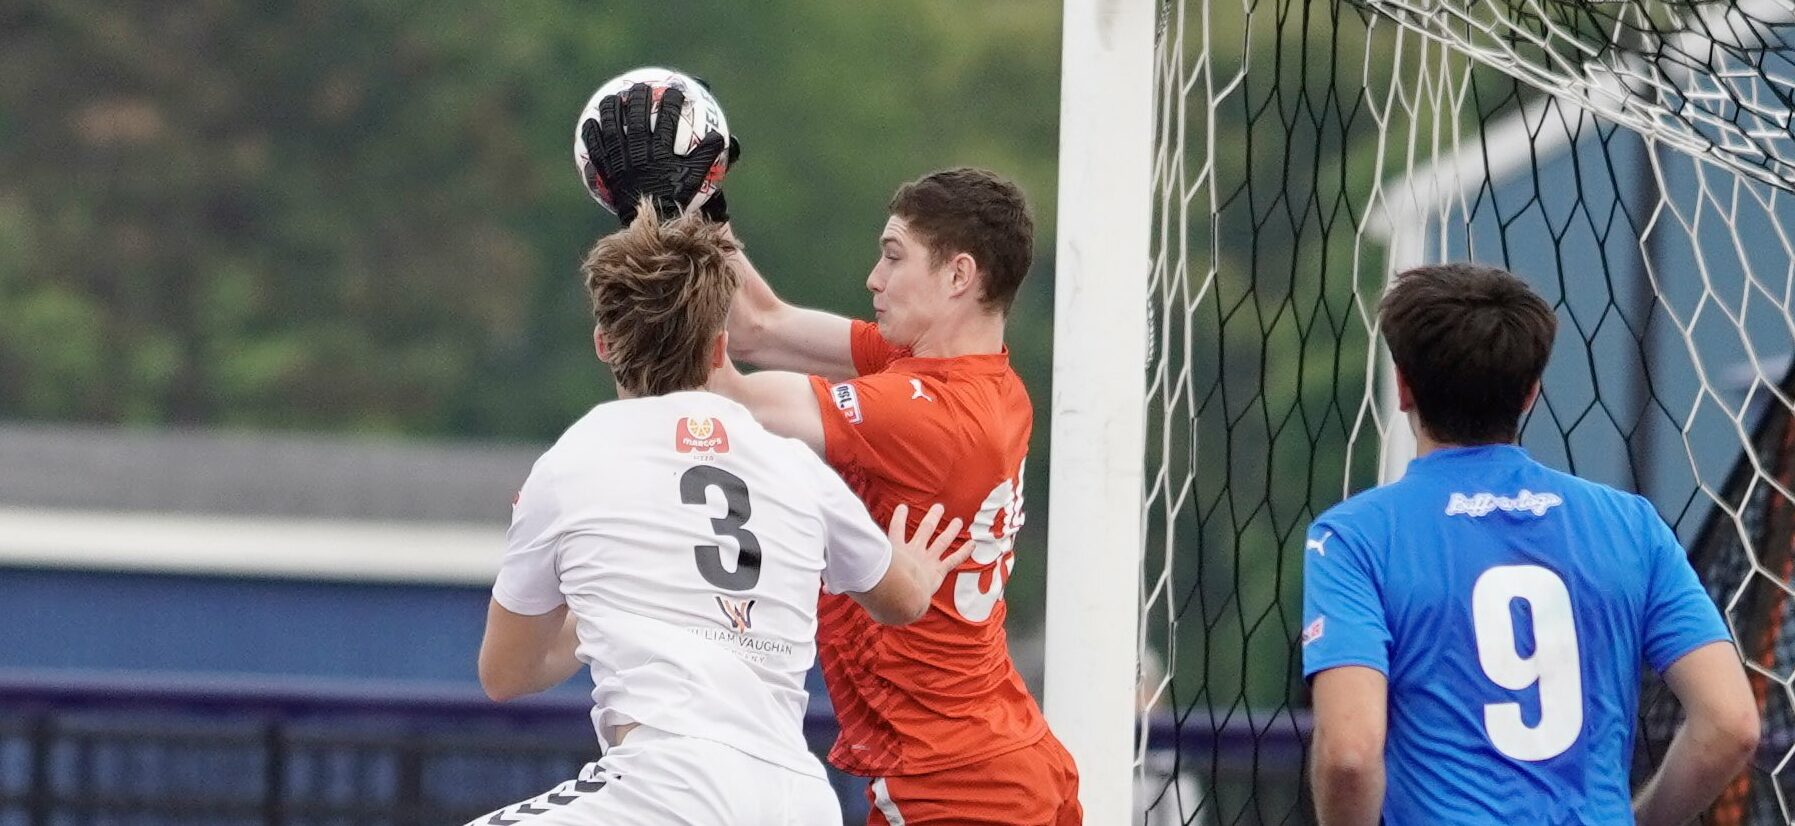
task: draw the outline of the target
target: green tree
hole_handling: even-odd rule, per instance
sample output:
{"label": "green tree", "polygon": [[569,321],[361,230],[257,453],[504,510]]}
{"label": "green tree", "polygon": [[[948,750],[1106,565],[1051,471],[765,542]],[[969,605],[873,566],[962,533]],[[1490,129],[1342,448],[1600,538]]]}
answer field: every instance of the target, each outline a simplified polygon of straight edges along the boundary
{"label": "green tree", "polygon": [[171,4],[33,0],[0,9],[0,416],[110,423],[368,431],[416,437],[545,441],[610,391],[589,346],[589,321],[576,269],[582,250],[616,223],[585,196],[570,161],[574,119],[595,86],[636,65],[671,65],[710,79],[748,151],[727,185],[739,230],[759,264],[787,299],[858,316],[870,309],[864,285],[889,194],[903,181],[945,165],[984,164],[1018,179],[1038,207],[1040,261],[1012,320],[1012,352],[1037,401],[1038,427],[1029,488],[1034,511],[1012,595],[1023,616],[1038,616],[1044,520],[1054,174],[1057,133],[1058,8],[1022,0],[968,4],[931,0],[866,5],[825,2],[606,4],[545,0],[492,4],[373,0]]}

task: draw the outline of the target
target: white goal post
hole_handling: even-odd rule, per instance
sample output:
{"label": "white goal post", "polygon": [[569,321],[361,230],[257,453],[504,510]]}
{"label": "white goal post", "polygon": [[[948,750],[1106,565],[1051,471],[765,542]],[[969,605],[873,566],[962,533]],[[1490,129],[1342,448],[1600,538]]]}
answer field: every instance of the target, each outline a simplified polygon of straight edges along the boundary
{"label": "white goal post", "polygon": [[[1047,716],[1079,762],[1090,824],[1304,821],[1301,759],[1309,723],[1300,675],[1302,530],[1340,497],[1400,474],[1412,452],[1377,333],[1377,305],[1392,272],[1431,261],[1472,260],[1522,273],[1559,314],[1559,344],[1524,440],[1544,463],[1645,494],[1690,550],[1692,564],[1736,631],[1770,733],[1750,773],[1726,791],[1718,823],[1795,822],[1788,782],[1795,771],[1795,571],[1786,516],[1795,497],[1795,130],[1795,0],[1548,2],[1541,0],[1297,0],[1066,0],[1064,9],[1045,688]],[[1647,699],[1639,726],[1643,754],[1656,762],[1677,721],[1675,705]]]}
{"label": "white goal post", "polygon": [[1151,0],[1068,0],[1064,2],[1054,332],[1044,701],[1047,718],[1078,763],[1086,823],[1119,824],[1132,820],[1139,641],[1139,602],[1146,402],[1149,248],[1152,199],[1155,3]]}

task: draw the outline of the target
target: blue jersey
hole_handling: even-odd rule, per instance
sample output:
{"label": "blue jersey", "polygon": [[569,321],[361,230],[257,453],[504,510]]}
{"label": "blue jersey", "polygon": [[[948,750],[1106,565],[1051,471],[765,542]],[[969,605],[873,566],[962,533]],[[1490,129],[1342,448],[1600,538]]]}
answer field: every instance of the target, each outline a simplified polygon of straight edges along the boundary
{"label": "blue jersey", "polygon": [[1660,672],[1697,647],[1730,638],[1716,607],[1700,585],[1674,535],[1646,500],[1540,466],[1518,447],[1503,445],[1440,450],[1412,462],[1402,480],[1351,498],[1321,515],[1306,537],[1302,648],[1306,678],[1329,668],[1358,664],[1381,671],[1389,680],[1385,823],[1630,824],[1629,773],[1642,661]]}

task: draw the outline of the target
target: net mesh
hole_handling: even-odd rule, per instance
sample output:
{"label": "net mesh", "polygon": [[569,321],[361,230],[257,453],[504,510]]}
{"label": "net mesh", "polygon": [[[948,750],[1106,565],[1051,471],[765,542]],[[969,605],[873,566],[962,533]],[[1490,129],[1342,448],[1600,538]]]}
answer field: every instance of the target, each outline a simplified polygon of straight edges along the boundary
{"label": "net mesh", "polygon": [[1783,0],[1747,0],[1743,2],[1663,2],[1659,0],[1533,0],[1493,2],[1478,0],[1360,0],[1367,8],[1453,47],[1456,51],[1536,87],[1574,98],[1581,107],[1692,155],[1703,155],[1736,173],[1784,187],[1795,181],[1795,143],[1790,132],[1791,93],[1795,93],[1795,66],[1790,49],[1795,15]]}
{"label": "net mesh", "polygon": [[[1398,2],[1321,0],[1171,0],[1163,4],[1157,59],[1145,560],[1142,581],[1143,720],[1172,735],[1141,743],[1137,794],[1143,823],[1308,823],[1312,818],[1300,769],[1307,700],[1295,642],[1300,630],[1302,531],[1321,510],[1401,469],[1412,448],[1375,335],[1375,306],[1391,272],[1420,263],[1470,259],[1525,275],[1558,312],[1561,329],[1541,399],[1523,427],[1523,443],[1544,463],[1647,496],[1678,533],[1741,643],[1766,715],[1766,738],[1751,775],[1727,792],[1710,823],[1785,823],[1794,809],[1795,612],[1789,610],[1795,457],[1790,356],[1795,340],[1795,215],[1789,161],[1787,3]],[[1678,711],[1662,690],[1647,690],[1636,770],[1648,772],[1674,729]]]}

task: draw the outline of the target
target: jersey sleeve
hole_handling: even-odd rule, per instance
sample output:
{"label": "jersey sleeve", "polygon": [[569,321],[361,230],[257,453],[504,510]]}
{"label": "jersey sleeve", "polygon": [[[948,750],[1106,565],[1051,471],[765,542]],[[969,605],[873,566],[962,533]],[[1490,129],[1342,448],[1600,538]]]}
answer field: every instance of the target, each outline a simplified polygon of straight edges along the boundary
{"label": "jersey sleeve", "polygon": [[1369,667],[1388,675],[1390,635],[1383,606],[1380,579],[1365,548],[1354,538],[1341,534],[1334,526],[1318,520],[1305,536],[1303,596],[1304,625],[1301,640],[1305,679],[1330,668],[1353,665]]}
{"label": "jersey sleeve", "polygon": [[876,324],[860,320],[852,320],[850,336],[851,357],[858,375],[863,376],[879,372],[895,360],[910,355],[909,350],[892,345],[882,336]]}
{"label": "jersey sleeve", "polygon": [[1717,607],[1700,583],[1675,535],[1651,507],[1642,501],[1642,519],[1648,521],[1651,558],[1644,629],[1642,635],[1645,658],[1654,670],[1661,674],[1682,657],[1702,645],[1731,638]]}
{"label": "jersey sleeve", "polygon": [[561,535],[559,506],[555,490],[543,465],[540,461],[519,492],[507,534],[507,548],[493,588],[493,598],[499,605],[516,614],[534,616],[545,614],[564,603],[557,567],[557,551]]}
{"label": "jersey sleeve", "polygon": [[920,491],[936,490],[953,460],[948,433],[952,425],[947,411],[929,396],[926,383],[919,394],[916,384],[925,380],[895,373],[881,373],[833,384],[820,377],[811,376],[812,388],[821,409],[826,462],[844,474],[868,474],[902,488]]}
{"label": "jersey sleeve", "polygon": [[873,520],[865,506],[836,474],[811,457],[819,487],[818,499],[826,532],[823,582],[829,594],[860,593],[870,590],[882,580],[891,565],[893,550],[885,533]]}

